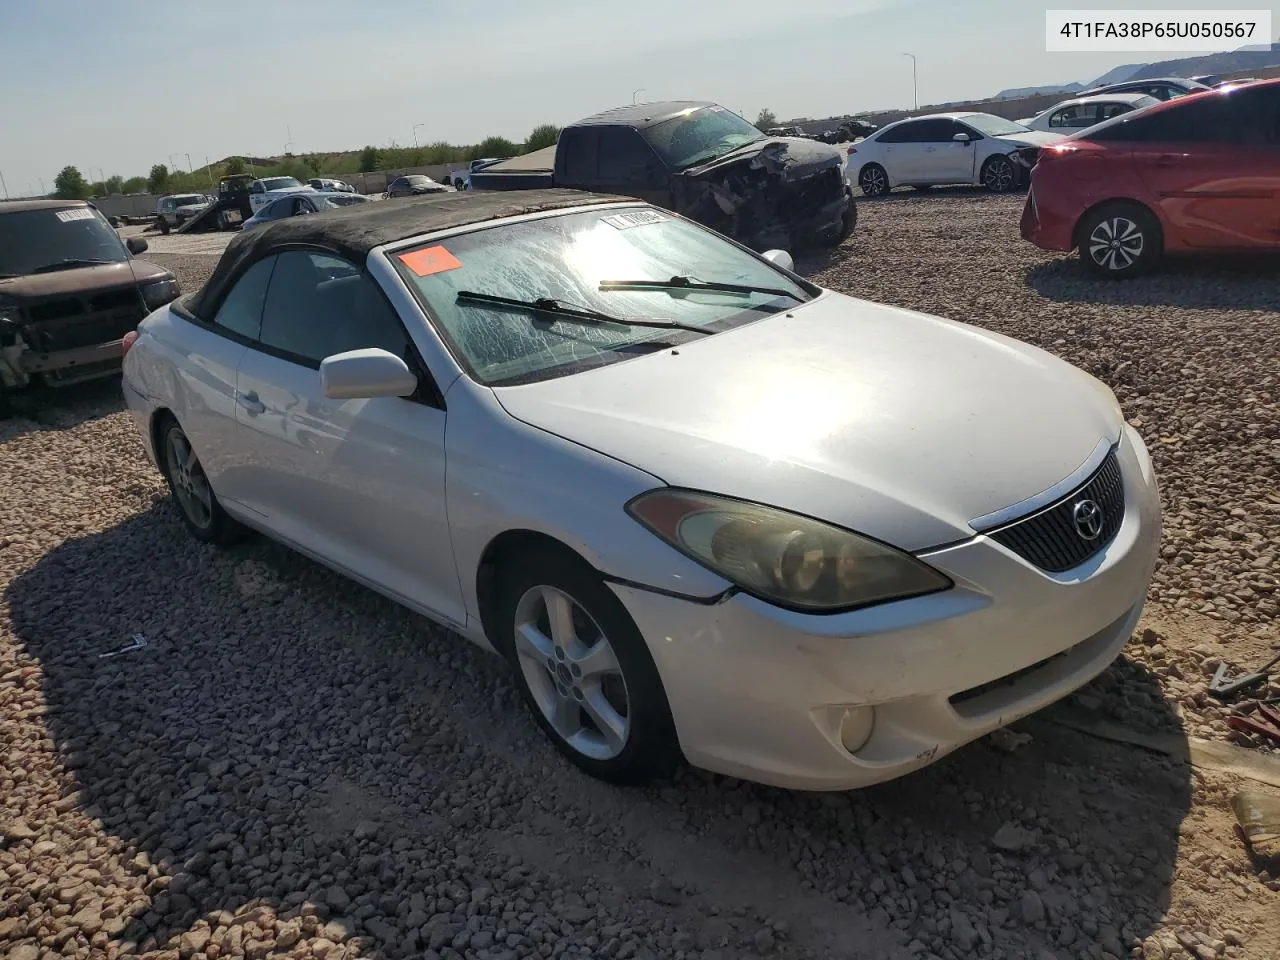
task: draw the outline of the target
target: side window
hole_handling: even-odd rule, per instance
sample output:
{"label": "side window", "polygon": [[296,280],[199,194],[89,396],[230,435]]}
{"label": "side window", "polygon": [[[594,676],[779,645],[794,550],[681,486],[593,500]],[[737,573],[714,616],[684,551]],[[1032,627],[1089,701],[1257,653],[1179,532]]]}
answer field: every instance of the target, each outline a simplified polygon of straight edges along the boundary
{"label": "side window", "polygon": [[1270,86],[1264,88],[1236,91],[1229,95],[1232,135],[1235,142],[1256,145],[1280,146],[1280,87]]}
{"label": "side window", "polygon": [[1074,105],[1055,112],[1050,118],[1049,123],[1050,128],[1061,128],[1078,129],[1090,126],[1097,121],[1096,113],[1097,105],[1086,104],[1084,105]]}
{"label": "side window", "polygon": [[409,343],[406,332],[374,281],[340,258],[318,252],[294,251],[279,253],[262,312],[261,344],[287,354],[293,359],[316,367],[325,357],[355,349],[378,347],[404,358]]}
{"label": "side window", "polygon": [[915,139],[914,130],[920,124],[917,122],[905,122],[886,131],[877,138],[878,143],[898,143],[911,142]]}
{"label": "side window", "polygon": [[1157,143],[1162,142],[1230,142],[1232,126],[1224,98],[1217,97],[1170,106],[1152,114],[1137,114],[1087,138],[1102,141]]}
{"label": "side window", "polygon": [[557,154],[563,151],[565,159],[564,170],[566,177],[585,182],[594,182],[598,173],[598,155],[597,134],[595,130],[590,128],[577,128],[562,132],[557,149]]}
{"label": "side window", "polygon": [[653,154],[637,132],[626,127],[603,127],[598,134],[598,177],[603,182],[636,184],[646,182],[650,168],[654,161]]}
{"label": "side window", "polygon": [[947,118],[935,118],[933,119],[923,120],[914,126],[912,141],[934,143],[950,142],[957,129],[955,122]]}
{"label": "side window", "polygon": [[245,337],[253,339],[258,338],[268,284],[276,258],[272,256],[254,263],[240,278],[225,297],[213,319],[214,324]]}
{"label": "side window", "polygon": [[265,192],[263,185],[259,182],[254,182],[251,186],[251,192],[261,194]]}

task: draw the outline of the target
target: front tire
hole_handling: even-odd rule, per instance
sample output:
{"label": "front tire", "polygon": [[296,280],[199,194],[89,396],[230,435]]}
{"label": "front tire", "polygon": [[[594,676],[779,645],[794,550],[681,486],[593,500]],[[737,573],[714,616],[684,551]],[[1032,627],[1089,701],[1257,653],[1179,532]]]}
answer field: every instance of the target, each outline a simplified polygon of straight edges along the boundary
{"label": "front tire", "polygon": [[1010,192],[1016,188],[1018,183],[1018,176],[1012,162],[1006,157],[997,155],[989,158],[983,166],[981,173],[982,184],[992,193],[1005,193]]}
{"label": "front tire", "polygon": [[161,216],[158,221],[158,226],[161,233],[166,235],[170,233],[170,226],[166,217]]}
{"label": "front tire", "polygon": [[1146,208],[1134,203],[1107,203],[1089,213],[1081,222],[1079,230],[1079,255],[1082,261],[1095,275],[1109,279],[1123,279],[1143,273],[1155,265],[1162,253],[1163,243],[1159,222]]}
{"label": "front tire", "polygon": [[187,529],[197,538],[205,542],[222,545],[229,544],[243,537],[246,530],[223,510],[184,431],[172,416],[167,414],[158,431],[160,441],[158,455],[165,478]]}
{"label": "front tire", "polygon": [[890,190],[886,171],[881,165],[872,163],[863,167],[859,173],[858,184],[864,195],[868,197],[877,197],[887,195]]}
{"label": "front tire", "polygon": [[502,572],[498,599],[499,647],[511,662],[517,684],[535,720],[562,754],[590,775],[612,783],[633,784],[671,776],[681,759],[665,691],[645,641],[624,607],[588,565],[565,552],[539,548]]}

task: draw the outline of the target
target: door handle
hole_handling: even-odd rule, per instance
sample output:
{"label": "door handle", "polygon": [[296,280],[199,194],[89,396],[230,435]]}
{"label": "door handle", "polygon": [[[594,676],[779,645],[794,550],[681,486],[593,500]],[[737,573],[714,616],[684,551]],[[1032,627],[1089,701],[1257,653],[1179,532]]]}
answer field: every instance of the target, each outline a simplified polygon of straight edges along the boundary
{"label": "door handle", "polygon": [[255,390],[248,393],[238,395],[238,403],[245,409],[249,416],[256,416],[265,412],[266,408],[265,404],[260,400]]}

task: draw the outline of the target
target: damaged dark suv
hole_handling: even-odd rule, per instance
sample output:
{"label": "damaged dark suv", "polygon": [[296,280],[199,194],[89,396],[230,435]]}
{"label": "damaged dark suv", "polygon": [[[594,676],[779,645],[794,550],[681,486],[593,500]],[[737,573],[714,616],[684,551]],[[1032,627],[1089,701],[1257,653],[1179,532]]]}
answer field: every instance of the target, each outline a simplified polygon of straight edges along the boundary
{"label": "damaged dark suv", "polygon": [[0,397],[39,381],[56,387],[117,373],[121,367],[122,339],[151,311],[180,295],[175,275],[153,263],[133,258],[148,247],[140,236],[123,241],[100,212],[88,202],[71,200],[0,201]]}
{"label": "damaged dark suv", "polygon": [[813,140],[765,135],[743,118],[715,103],[680,101],[622,106],[564,128],[555,149],[553,169],[549,162],[539,169],[533,155],[498,164],[471,176],[474,190],[507,190],[559,186],[635,197],[680,213],[759,251],[836,244],[851,234],[856,223],[856,207],[839,150]]}

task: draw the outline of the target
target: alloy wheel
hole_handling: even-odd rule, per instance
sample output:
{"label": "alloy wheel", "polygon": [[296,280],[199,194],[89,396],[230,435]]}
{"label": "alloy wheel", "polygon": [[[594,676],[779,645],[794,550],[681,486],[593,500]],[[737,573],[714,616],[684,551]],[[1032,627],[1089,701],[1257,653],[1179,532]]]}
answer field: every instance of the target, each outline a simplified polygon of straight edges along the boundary
{"label": "alloy wheel", "polygon": [[555,732],[578,753],[595,760],[609,760],[621,754],[631,733],[631,711],[627,686],[615,652],[603,630],[581,605],[562,590],[543,585],[529,588],[516,604],[513,633],[519,668],[536,705]]}
{"label": "alloy wheel", "polygon": [[869,196],[880,196],[887,192],[887,181],[886,174],[879,167],[871,167],[862,174],[860,185],[864,193]]}
{"label": "alloy wheel", "polygon": [[1012,189],[1015,177],[1012,165],[1006,160],[999,158],[988,163],[983,176],[984,185],[993,192],[1005,192]]}
{"label": "alloy wheel", "polygon": [[212,492],[204,472],[189,442],[181,430],[175,428],[170,431],[167,439],[170,474],[175,494],[184,512],[193,524],[203,529],[211,524],[213,517],[213,507]]}
{"label": "alloy wheel", "polygon": [[1145,245],[1145,237],[1139,226],[1131,219],[1118,215],[1102,219],[1089,235],[1089,254],[1095,263],[1109,271],[1120,271],[1132,267],[1142,255]]}

